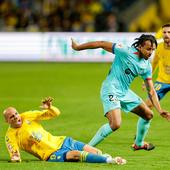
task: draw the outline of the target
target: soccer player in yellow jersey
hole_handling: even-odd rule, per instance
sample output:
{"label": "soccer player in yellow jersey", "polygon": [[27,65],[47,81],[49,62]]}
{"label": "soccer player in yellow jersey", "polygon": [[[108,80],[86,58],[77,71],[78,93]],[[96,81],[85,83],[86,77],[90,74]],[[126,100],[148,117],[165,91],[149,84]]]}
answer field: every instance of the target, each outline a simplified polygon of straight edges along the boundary
{"label": "soccer player in yellow jersey", "polygon": [[[161,42],[159,43],[152,61],[152,67],[153,71],[153,75],[158,68],[158,75],[154,86],[158,96],[159,100],[160,100],[165,96],[168,91],[170,91],[170,23],[162,26],[162,34],[163,42]],[[152,107],[152,105],[149,99],[147,100],[147,104],[151,109]]]}
{"label": "soccer player in yellow jersey", "polygon": [[43,128],[39,122],[41,120],[47,120],[60,115],[60,110],[52,105],[52,98],[49,97],[42,101],[42,111],[28,111],[21,114],[18,114],[17,110],[13,107],[9,107],[3,112],[5,119],[10,126],[7,131],[5,139],[7,148],[9,152],[10,156],[12,162],[21,162],[20,149],[25,151],[33,155],[41,160],[52,162],[64,162],[71,161],[75,162],[79,161],[93,163],[106,163],[121,164],[125,164],[126,160],[120,157],[113,158],[109,155],[102,155],[101,151],[96,148],[90,146],[81,142],[72,139],[72,138],[64,136],[54,136],[48,132]]}

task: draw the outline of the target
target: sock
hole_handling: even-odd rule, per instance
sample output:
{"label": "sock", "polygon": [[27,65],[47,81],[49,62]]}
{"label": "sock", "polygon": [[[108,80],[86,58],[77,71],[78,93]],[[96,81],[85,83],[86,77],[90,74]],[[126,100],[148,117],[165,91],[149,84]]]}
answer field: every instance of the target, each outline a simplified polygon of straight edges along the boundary
{"label": "sock", "polygon": [[111,132],[112,134],[112,130],[109,124],[110,123],[107,123],[105,124],[99,129],[95,135],[88,144],[91,146],[95,146],[100,143],[100,142],[104,140],[104,138],[106,138]]}
{"label": "sock", "polygon": [[82,151],[80,156],[80,160],[81,162],[96,163],[107,163],[107,160],[108,158],[101,155],[98,155],[83,151]]}
{"label": "sock", "polygon": [[143,118],[139,118],[137,125],[137,131],[135,143],[137,146],[142,146],[144,143],[144,139],[147,133],[150,126],[150,121],[142,119]]}

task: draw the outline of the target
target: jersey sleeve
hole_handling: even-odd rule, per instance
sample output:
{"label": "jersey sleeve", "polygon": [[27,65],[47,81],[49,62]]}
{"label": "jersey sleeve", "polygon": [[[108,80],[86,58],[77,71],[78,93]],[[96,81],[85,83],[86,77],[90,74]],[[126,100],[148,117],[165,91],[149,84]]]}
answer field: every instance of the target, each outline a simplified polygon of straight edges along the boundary
{"label": "jersey sleeve", "polygon": [[112,53],[116,55],[117,56],[125,56],[123,55],[128,53],[128,47],[123,44],[118,43],[120,44],[118,44],[114,43],[112,47]]}
{"label": "jersey sleeve", "polygon": [[141,75],[141,76],[143,80],[152,79],[152,67],[150,63],[149,62],[147,69],[145,70],[147,71],[142,74]]}
{"label": "jersey sleeve", "polygon": [[6,147],[7,147],[10,157],[11,161],[21,161],[19,149],[16,138],[16,132],[11,129],[7,131],[5,138]]}
{"label": "jersey sleeve", "polygon": [[50,109],[48,109],[41,111],[36,110],[34,111],[29,111],[21,114],[22,117],[25,118],[29,119],[30,120],[38,120],[36,121],[41,120],[46,120],[56,117],[60,115],[60,113],[59,109],[53,106],[52,105]]}

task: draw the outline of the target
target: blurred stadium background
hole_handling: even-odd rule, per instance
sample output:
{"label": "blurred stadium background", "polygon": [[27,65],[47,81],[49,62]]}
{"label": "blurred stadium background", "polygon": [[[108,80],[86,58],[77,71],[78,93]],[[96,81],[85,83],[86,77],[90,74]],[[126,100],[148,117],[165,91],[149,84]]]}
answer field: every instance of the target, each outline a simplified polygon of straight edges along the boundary
{"label": "blurred stadium background", "polygon": [[35,0],[0,0],[0,31],[6,31],[11,32],[11,31],[46,32],[58,32],[62,31],[67,32],[154,32],[158,30],[163,23],[169,22],[170,18],[170,14],[169,10],[170,2],[167,0],[80,0]]}
{"label": "blurred stadium background", "polygon": [[[50,96],[54,98],[54,105],[58,106],[63,113],[58,119],[42,122],[45,128],[55,135],[67,135],[84,142],[88,142],[100,126],[107,121],[103,116],[103,111],[99,93],[101,84],[108,72],[111,63],[93,63],[99,59],[95,58],[92,63],[86,62],[74,63],[76,56],[86,61],[86,57],[91,56],[98,56],[99,54],[103,57],[101,61],[111,61],[113,58],[103,51],[79,53],[74,53],[70,47],[70,37],[74,37],[76,40],[84,41],[98,39],[129,43],[142,32],[149,32],[153,33],[159,30],[162,24],[170,22],[170,1],[166,0],[0,0],[0,76],[1,80],[0,89],[0,111],[2,113],[5,108],[11,105],[16,106],[19,112],[30,110],[39,109],[40,102],[43,97]],[[117,166],[115,168],[119,170],[129,170],[133,169],[138,170],[164,170],[170,168],[169,133],[169,123],[162,119],[156,113],[146,140],[155,144],[157,148],[153,151],[149,152],[142,151],[133,153],[130,149],[134,136],[136,128],[137,116],[130,114],[122,114],[123,118],[122,126],[120,130],[109,137],[102,143],[98,147],[106,152],[111,153],[113,156],[118,155],[124,156],[128,161],[127,165],[121,167]],[[113,169],[113,165],[108,165],[72,163],[48,163],[39,161],[34,157],[22,151],[23,162],[20,164],[12,164],[8,163],[9,157],[5,144],[4,139],[5,132],[8,126],[4,121],[3,117],[0,113],[0,170],[9,169],[25,170],[29,169],[40,170],[48,169],[87,170],[89,169],[94,170]],[[141,90],[141,79],[136,79],[131,88],[144,99],[148,96]],[[168,94],[165,99],[161,102],[163,107],[170,110],[169,100],[170,94]],[[68,61],[73,61],[73,63],[64,62],[59,62],[61,56],[67,57]],[[29,62],[31,61],[41,61],[39,62]]]}

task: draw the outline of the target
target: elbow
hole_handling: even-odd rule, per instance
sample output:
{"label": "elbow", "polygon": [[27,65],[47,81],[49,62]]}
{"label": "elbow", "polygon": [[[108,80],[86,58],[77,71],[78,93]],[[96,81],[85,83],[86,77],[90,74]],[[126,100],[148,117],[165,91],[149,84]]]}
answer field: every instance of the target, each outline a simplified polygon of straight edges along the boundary
{"label": "elbow", "polygon": [[57,107],[57,115],[58,117],[61,113],[59,109]]}
{"label": "elbow", "polygon": [[156,93],[154,89],[150,90],[148,93],[150,98],[152,99],[154,95],[155,97]]}
{"label": "elbow", "polygon": [[60,110],[56,107],[52,106],[51,109],[52,110],[54,115],[57,116],[59,116],[61,114]]}
{"label": "elbow", "polygon": [[152,97],[154,93],[152,92],[154,91],[149,91],[149,93],[148,93],[150,97]]}

